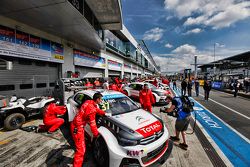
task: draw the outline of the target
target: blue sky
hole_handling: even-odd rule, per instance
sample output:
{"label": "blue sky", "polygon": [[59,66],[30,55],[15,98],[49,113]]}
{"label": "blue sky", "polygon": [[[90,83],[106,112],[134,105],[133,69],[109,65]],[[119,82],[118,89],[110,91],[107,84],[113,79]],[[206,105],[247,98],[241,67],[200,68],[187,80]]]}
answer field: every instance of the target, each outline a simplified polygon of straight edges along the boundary
{"label": "blue sky", "polygon": [[194,62],[194,55],[198,56],[198,63],[207,63],[214,60],[213,52],[214,48],[214,44],[216,44],[215,50],[216,60],[242,53],[250,50],[250,1],[236,0],[122,0],[123,20],[124,23],[127,28],[136,39],[144,39],[155,60],[161,67],[162,71],[179,71],[185,68],[190,68],[190,64]]}

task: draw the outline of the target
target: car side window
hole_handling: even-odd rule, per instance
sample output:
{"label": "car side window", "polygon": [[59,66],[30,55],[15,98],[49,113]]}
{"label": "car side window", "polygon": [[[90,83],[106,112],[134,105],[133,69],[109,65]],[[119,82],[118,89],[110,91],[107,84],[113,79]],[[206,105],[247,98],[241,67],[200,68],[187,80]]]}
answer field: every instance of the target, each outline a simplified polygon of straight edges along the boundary
{"label": "car side window", "polygon": [[80,93],[76,95],[74,99],[74,101],[80,105],[80,106],[87,100],[91,100],[91,98],[89,96],[82,93]]}
{"label": "car side window", "polygon": [[133,84],[129,85],[129,87],[135,90],[136,90],[136,84]]}
{"label": "car side window", "polygon": [[136,90],[140,91],[140,89],[141,91],[143,86],[139,84],[136,85]]}

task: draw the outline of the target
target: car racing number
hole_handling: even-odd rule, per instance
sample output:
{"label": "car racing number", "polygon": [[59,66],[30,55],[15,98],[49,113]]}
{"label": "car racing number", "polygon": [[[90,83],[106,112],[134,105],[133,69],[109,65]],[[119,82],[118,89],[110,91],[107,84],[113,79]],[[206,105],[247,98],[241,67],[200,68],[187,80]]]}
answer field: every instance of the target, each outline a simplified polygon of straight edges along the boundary
{"label": "car racing number", "polygon": [[105,111],[110,109],[110,106],[108,101],[103,101],[100,105],[100,109],[104,110]]}

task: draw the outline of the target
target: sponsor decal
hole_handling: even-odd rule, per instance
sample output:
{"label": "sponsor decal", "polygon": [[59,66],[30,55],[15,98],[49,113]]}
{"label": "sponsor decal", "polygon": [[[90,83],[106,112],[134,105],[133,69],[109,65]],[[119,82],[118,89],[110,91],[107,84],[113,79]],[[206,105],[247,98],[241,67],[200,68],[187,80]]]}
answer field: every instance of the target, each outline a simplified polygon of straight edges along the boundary
{"label": "sponsor decal", "polygon": [[144,138],[154,135],[155,133],[160,131],[162,128],[162,123],[161,125],[160,121],[157,121],[153,123],[148,125],[136,130],[136,132],[141,133],[139,134],[143,135]]}
{"label": "sponsor decal", "polygon": [[130,156],[139,156],[143,154],[144,150],[134,150],[136,151],[132,150],[127,150],[127,155]]}
{"label": "sponsor decal", "polygon": [[146,120],[146,119],[141,116],[136,116],[136,119],[139,125],[149,121],[149,119]]}

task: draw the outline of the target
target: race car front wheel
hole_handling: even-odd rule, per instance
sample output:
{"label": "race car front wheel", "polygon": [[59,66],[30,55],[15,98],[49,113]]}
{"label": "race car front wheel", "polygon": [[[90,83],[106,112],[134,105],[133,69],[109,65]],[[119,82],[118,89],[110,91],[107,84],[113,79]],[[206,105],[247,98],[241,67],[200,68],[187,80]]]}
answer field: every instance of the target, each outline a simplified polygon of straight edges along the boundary
{"label": "race car front wheel", "polygon": [[19,128],[24,124],[25,120],[25,116],[23,114],[19,113],[16,113],[12,114],[7,117],[6,118],[4,121],[4,128],[7,130],[14,130]]}
{"label": "race car front wheel", "polygon": [[95,140],[94,145],[94,158],[95,158],[98,165],[98,166],[103,167],[108,167],[109,165],[109,154],[107,146],[103,138],[101,137],[99,137]]}

